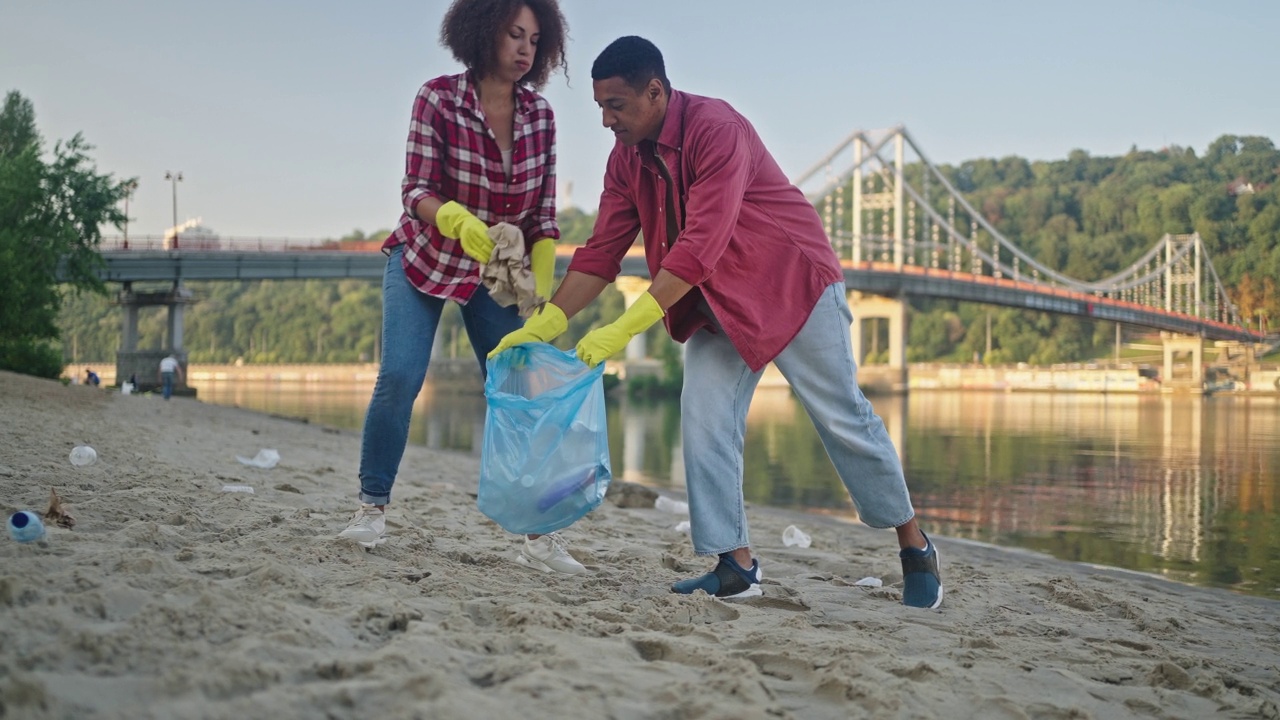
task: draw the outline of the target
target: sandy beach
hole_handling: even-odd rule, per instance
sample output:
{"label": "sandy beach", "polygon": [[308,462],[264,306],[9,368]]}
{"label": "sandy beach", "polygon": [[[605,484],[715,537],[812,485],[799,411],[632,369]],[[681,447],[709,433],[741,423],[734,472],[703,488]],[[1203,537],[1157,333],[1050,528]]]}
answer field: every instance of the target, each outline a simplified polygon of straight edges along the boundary
{"label": "sandy beach", "polygon": [[[335,539],[354,509],[360,435],[187,399],[163,400],[0,373],[0,507],[44,512],[54,487],[77,522],[72,530],[51,526],[41,544],[0,543],[0,718],[671,718],[1280,718],[1280,603],[938,537],[947,592],[941,609],[927,612],[900,605],[901,579],[893,533],[819,517],[752,507],[753,541],[765,575],[764,597],[736,603],[668,593],[669,582],[710,568],[675,525],[683,518],[654,509],[645,488],[628,487],[562,534],[590,573],[572,578],[543,575],[513,563],[519,543],[475,509],[477,462],[473,457],[409,447],[389,510],[390,542],[371,552]],[[279,451],[279,465],[265,470],[236,461],[267,447]],[[783,547],[782,530],[793,523],[813,536],[810,548]],[[97,463],[75,468],[67,454],[80,443],[96,448]],[[880,589],[854,585],[867,576],[883,580]],[[253,494],[222,491],[225,485],[251,485]]]}

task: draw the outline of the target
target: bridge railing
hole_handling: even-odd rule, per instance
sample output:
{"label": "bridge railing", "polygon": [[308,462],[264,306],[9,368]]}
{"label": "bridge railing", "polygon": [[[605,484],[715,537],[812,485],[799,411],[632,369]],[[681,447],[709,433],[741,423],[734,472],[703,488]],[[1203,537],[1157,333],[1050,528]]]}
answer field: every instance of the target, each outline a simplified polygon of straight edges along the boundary
{"label": "bridge railing", "polygon": [[383,244],[382,240],[333,240],[296,238],[242,237],[180,238],[175,246],[172,238],[156,235],[137,236],[104,236],[98,248],[101,252],[195,251],[258,252],[378,252]]}

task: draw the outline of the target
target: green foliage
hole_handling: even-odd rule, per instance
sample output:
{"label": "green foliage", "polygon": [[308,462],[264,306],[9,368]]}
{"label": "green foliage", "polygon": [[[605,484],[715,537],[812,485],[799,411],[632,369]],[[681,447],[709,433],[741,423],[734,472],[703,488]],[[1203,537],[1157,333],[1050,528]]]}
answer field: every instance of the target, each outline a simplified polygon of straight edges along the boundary
{"label": "green foliage", "polygon": [[124,196],[126,183],[98,173],[88,154],[92,147],[78,134],[68,141],[56,143],[51,157],[45,158],[32,104],[16,92],[9,92],[0,111],[0,368],[52,378],[61,373],[60,353],[51,343],[59,338],[57,317],[63,294],[57,286],[60,269],[70,291],[103,293],[104,289],[95,272],[101,260],[96,252],[102,224],[120,225],[125,218],[116,205]]}
{"label": "green foliage", "polygon": [[60,375],[64,365],[59,350],[48,342],[24,339],[16,340],[2,339],[0,343],[0,368],[40,377],[55,378]]}
{"label": "green foliage", "polygon": [[583,245],[590,236],[596,217],[596,213],[588,214],[575,207],[570,207],[558,213],[557,221],[561,231],[561,238],[557,244],[572,245]]}
{"label": "green foliage", "polygon": [[[1164,235],[1199,232],[1229,293],[1253,328],[1269,317],[1271,328],[1280,318],[1280,298],[1275,289],[1280,262],[1280,153],[1268,138],[1225,135],[1212,143],[1202,158],[1189,149],[1174,146],[1157,151],[1132,150],[1122,157],[1095,157],[1076,149],[1063,161],[975,160],[939,169],[999,231],[1043,264],[1081,280],[1099,279],[1127,267]],[[908,352],[911,361],[938,360],[971,361],[975,352],[987,363],[1026,362],[1042,364],[1111,355],[1114,325],[1052,315],[1038,316],[1011,309],[971,307],[955,303],[914,300]],[[992,353],[986,354],[986,314],[992,313]],[[918,182],[921,171],[918,167],[905,170],[908,179]],[[958,319],[965,330],[958,339],[952,327]]]}
{"label": "green foliage", "polygon": [[[272,281],[194,282],[186,284],[196,301],[185,310],[185,343],[191,363],[229,363],[241,360],[248,363],[377,362],[381,328],[381,283],[362,280],[276,280]],[[122,335],[120,311],[107,297],[67,291],[62,294],[58,322],[65,340],[61,349],[64,361],[107,361],[114,358]],[[623,312],[624,298],[615,288],[608,287],[597,300],[572,319],[569,330],[556,343],[567,350],[585,333],[614,320]],[[448,304],[440,322],[436,357],[470,357],[472,353],[460,313],[453,304]],[[141,308],[138,317],[139,349],[162,348],[167,332],[167,311],[159,308]],[[657,354],[665,346],[674,346],[661,327],[650,330],[649,341]],[[369,235],[357,229],[335,242],[381,240],[386,230]],[[151,288],[136,282],[135,291],[164,290],[165,284]]]}

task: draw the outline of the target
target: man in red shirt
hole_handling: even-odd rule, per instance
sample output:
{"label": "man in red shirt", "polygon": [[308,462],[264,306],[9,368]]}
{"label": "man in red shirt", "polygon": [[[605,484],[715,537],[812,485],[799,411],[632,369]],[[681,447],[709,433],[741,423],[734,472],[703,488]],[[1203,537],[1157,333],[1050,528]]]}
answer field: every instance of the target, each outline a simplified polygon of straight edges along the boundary
{"label": "man in red shirt", "polygon": [[614,40],[597,58],[592,70],[594,97],[617,141],[608,161],[598,216],[591,238],[575,254],[564,281],[544,311],[504,338],[490,356],[523,342],[547,342],[565,331],[568,319],[588,304],[619,274],[624,254],[641,231],[653,284],[616,322],[586,334],[577,345],[578,357],[591,366],[622,350],[632,337],[662,319],[673,338],[686,343],[682,428],[693,543],[698,554],[719,555],[718,565],[708,574],[673,584],[674,593],[704,592],[727,599],[759,595],[760,569],[750,550],[742,490],[742,461],[747,409],[765,364],[775,363],[813,419],[825,447],[865,523],[897,529],[904,575],[903,603],[919,607],[936,608],[943,598],[936,549],[917,525],[899,458],[882,422],[857,386],[843,273],[815,209],[783,173],[749,122],[726,102],[672,90],[659,49],[640,37]]}

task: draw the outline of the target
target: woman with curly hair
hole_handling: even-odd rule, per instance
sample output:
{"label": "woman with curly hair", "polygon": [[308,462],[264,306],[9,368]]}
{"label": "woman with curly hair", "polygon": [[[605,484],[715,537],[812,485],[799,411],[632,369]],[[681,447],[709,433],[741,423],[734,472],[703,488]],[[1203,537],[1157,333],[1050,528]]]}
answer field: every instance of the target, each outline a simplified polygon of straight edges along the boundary
{"label": "woman with curly hair", "polygon": [[[388,256],[383,285],[383,324],[381,365],[365,421],[359,474],[361,506],[341,536],[371,549],[386,539],[385,510],[405,447],[414,402],[423,385],[436,332],[446,301],[457,301],[482,374],[487,355],[503,336],[523,325],[516,306],[499,307],[481,283],[479,268],[490,260],[494,247],[488,228],[503,221],[521,229],[538,296],[549,297],[554,269],[554,242],[560,235],[556,219],[555,132],[553,112],[546,100],[532,89],[543,87],[555,69],[566,70],[567,24],[555,0],[454,0],[443,18],[439,40],[467,70],[427,81],[416,94],[408,137],[405,175],[402,184],[403,216],[382,249]],[[543,571],[577,574],[585,569],[570,556],[557,536],[531,536],[517,559]]]}

